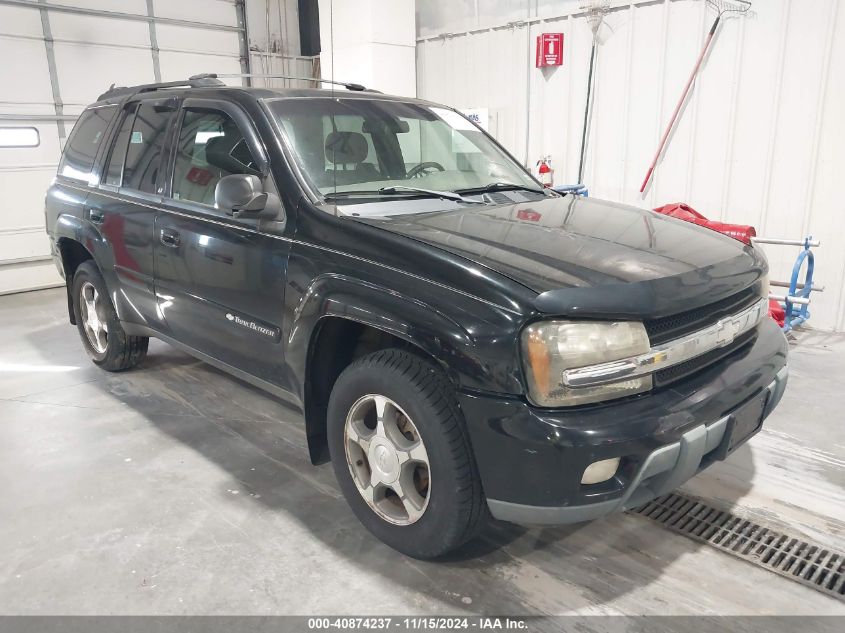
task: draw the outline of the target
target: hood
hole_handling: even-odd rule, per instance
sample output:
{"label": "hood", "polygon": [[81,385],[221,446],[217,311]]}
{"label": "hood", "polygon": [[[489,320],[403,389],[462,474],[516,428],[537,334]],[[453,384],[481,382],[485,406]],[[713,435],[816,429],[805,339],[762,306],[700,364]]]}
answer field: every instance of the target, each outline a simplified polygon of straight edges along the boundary
{"label": "hood", "polygon": [[475,206],[422,214],[361,218],[357,220],[421,241],[494,270],[539,293],[534,306],[543,312],[567,315],[630,318],[648,318],[668,315],[706,305],[750,287],[764,275],[768,267],[760,252],[714,231],[634,207],[578,196],[567,196],[479,209]]}

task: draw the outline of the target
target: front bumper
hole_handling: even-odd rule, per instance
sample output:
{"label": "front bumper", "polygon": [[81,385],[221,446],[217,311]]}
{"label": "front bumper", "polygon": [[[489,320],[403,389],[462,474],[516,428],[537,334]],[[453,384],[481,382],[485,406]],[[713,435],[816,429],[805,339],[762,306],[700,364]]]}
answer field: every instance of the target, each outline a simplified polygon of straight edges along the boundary
{"label": "front bumper", "polygon": [[[498,519],[523,524],[557,524],[578,522],[635,507],[676,488],[711,463],[726,456],[736,412],[753,399],[765,398],[762,419],[768,416],[781,400],[789,374],[786,367],[787,343],[776,323],[766,318],[751,342],[711,367],[670,387],[623,401],[573,410],[547,410],[531,407],[523,401],[468,394],[460,396],[491,514]],[[622,461],[615,477],[601,484],[581,485],[581,476],[590,463],[618,456]]]}

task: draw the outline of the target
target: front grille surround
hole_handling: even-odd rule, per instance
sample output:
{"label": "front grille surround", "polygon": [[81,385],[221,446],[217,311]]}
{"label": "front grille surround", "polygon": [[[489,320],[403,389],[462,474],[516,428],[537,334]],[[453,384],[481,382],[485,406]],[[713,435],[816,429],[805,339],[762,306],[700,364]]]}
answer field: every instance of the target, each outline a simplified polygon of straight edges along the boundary
{"label": "front grille surround", "polygon": [[748,307],[761,297],[752,286],[744,290],[718,301],[704,306],[668,316],[644,321],[644,325],[652,346],[663,344],[705,328],[721,319],[737,313]]}
{"label": "front grille surround", "polygon": [[699,372],[707,368],[747,346],[756,336],[756,328],[739,336],[731,344],[721,348],[717,348],[680,364],[653,373],[653,382],[655,388],[666,386]]}
{"label": "front grille surround", "polygon": [[561,379],[565,387],[573,390],[602,386],[658,373],[683,365],[686,370],[703,368],[702,358],[713,352],[708,358],[722,357],[725,353],[715,354],[719,350],[730,350],[738,345],[738,341],[750,332],[756,332],[761,321],[766,317],[768,306],[766,299],[757,297],[751,305],[691,333],[658,345],[652,343],[649,352],[617,360],[564,370]]}

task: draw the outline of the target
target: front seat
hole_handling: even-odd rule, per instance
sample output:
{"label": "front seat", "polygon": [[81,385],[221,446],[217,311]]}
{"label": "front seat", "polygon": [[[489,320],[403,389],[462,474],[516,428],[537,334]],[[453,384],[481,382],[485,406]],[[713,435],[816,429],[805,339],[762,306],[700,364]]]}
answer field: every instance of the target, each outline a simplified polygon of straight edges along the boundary
{"label": "front seat", "polygon": [[369,147],[366,139],[363,134],[357,132],[339,131],[333,131],[327,137],[325,143],[325,156],[333,165],[333,169],[327,170],[326,177],[329,184],[345,185],[361,183],[379,179],[380,175],[373,164],[364,162],[369,154]]}

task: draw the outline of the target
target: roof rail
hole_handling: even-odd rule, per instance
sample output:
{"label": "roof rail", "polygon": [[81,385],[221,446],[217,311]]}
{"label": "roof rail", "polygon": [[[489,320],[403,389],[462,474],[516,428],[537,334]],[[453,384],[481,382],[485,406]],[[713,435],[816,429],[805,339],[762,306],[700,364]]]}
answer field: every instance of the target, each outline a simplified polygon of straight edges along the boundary
{"label": "roof rail", "polygon": [[190,80],[228,78],[254,78],[277,79],[286,79],[333,84],[342,86],[351,91],[363,91],[378,92],[357,83],[335,81],[320,78],[292,76],[272,74],[257,74],[253,73],[231,74],[203,73],[191,77]]}
{"label": "roof rail", "polygon": [[123,87],[117,87],[113,84],[109,89],[98,97],[97,101],[119,97],[126,97],[145,92],[168,88],[187,87],[193,88],[200,87],[207,87],[224,86],[225,84],[214,77],[208,76],[198,75],[185,80],[144,84],[135,86]]}

